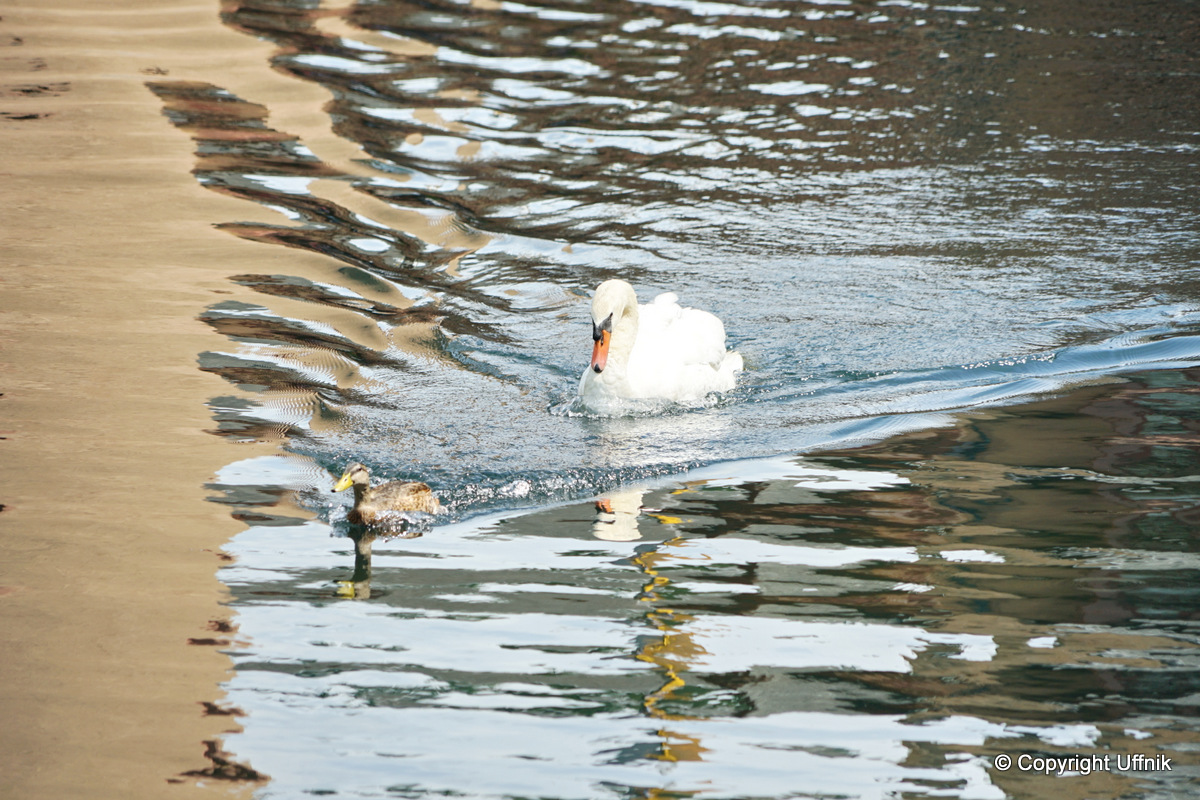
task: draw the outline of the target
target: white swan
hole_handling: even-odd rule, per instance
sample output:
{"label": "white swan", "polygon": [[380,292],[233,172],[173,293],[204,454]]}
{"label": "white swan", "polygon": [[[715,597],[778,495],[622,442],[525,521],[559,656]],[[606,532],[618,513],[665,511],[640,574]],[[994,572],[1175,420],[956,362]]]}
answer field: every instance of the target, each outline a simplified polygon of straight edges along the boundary
{"label": "white swan", "polygon": [[639,306],[634,288],[624,280],[603,281],[594,294],[591,311],[595,344],[591,362],[580,379],[579,394],[587,408],[602,413],[615,413],[654,405],[694,402],[712,393],[734,389],[737,372],[743,369],[742,356],[726,349],[724,324],[709,312],[679,306],[675,293],[660,294],[650,303]]}

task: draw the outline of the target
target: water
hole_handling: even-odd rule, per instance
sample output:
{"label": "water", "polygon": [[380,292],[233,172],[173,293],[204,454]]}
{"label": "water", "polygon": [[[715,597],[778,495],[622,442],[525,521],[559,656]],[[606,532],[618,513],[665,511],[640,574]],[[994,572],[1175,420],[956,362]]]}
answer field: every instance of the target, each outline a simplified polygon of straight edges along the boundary
{"label": "water", "polygon": [[[274,127],[270,109],[213,84],[154,80],[168,118],[197,141],[196,179],[270,221],[213,220],[249,243],[296,248],[297,274],[236,274],[236,295],[200,314],[229,344],[198,359],[237,387],[211,403],[221,433],[235,440],[279,438],[284,455],[229,465],[213,488],[253,525],[233,545],[240,562],[225,571],[245,642],[229,695],[249,716],[228,747],[271,778],[264,797],[327,790],[351,796],[752,796],[932,794],[987,798],[1013,792],[981,754],[997,744],[1111,750],[1164,737],[1131,711],[1126,734],[1049,695],[1086,691],[1058,653],[1091,660],[1095,634],[1136,662],[1125,632],[1078,630],[1079,645],[1063,649],[1060,626],[1086,624],[1055,604],[1038,622],[1005,610],[1003,635],[973,604],[1041,602],[1041,587],[1102,565],[1034,543],[1028,526],[1006,523],[953,559],[933,543],[976,518],[901,470],[801,465],[796,456],[945,424],[944,412],[1025,400],[1131,371],[1200,363],[1197,12],[1189,4],[1054,4],[1041,8],[884,2],[474,3],[377,2],[335,7],[294,1],[225,4],[223,22],[278,45],[268,67],[328,91],[325,116],[339,146]],[[748,366],[738,390],[694,408],[615,419],[580,414],[571,400],[591,347],[587,292],[613,276],[718,314]],[[450,514],[422,538],[375,543],[369,581],[363,540],[354,574],[334,577],[354,550],[329,474],[356,459],[384,477],[420,477],[438,490]],[[1057,503],[1058,474],[1037,475],[1031,509]],[[1078,513],[1116,519],[1102,492],[1086,491]],[[978,706],[943,686],[962,684],[999,694]],[[1035,675],[1027,698],[1001,672],[1018,668]],[[1073,525],[1037,532],[1071,547]],[[590,498],[612,498],[612,519],[597,519]],[[979,480],[977,461],[965,455],[955,465]],[[1168,608],[1186,604],[1164,587]]]}
{"label": "water", "polygon": [[[244,712],[245,731],[227,744],[272,778],[260,795],[555,797],[1037,796],[1052,779],[1084,797],[1191,796],[1198,771],[1196,607],[1198,468],[1195,427],[1200,370],[1147,372],[1120,385],[1093,387],[1060,400],[931,427],[858,450],[719,465],[610,494],[611,514],[584,502],[489,515],[440,527],[417,539],[330,539],[328,525],[269,515],[230,544],[238,563],[225,569],[243,639],[227,701]],[[1099,770],[1092,780],[991,769],[994,758],[1103,755],[1171,757],[1171,770]],[[277,478],[305,481],[304,460],[276,462]]]}

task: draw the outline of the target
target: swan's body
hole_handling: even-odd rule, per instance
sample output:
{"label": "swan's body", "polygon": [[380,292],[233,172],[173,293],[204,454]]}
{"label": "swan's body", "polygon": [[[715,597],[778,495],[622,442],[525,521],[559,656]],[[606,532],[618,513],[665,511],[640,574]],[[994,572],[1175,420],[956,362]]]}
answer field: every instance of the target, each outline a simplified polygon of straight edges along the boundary
{"label": "swan's body", "polygon": [[336,493],[353,486],[355,498],[354,506],[347,518],[351,523],[369,524],[385,522],[396,518],[396,512],[421,512],[429,514],[439,514],[440,503],[427,484],[419,482],[388,482],[371,487],[369,470],[361,463],[351,463],[334,487]]}
{"label": "swan's body", "polygon": [[681,307],[674,293],[659,294],[652,302],[639,306],[632,286],[623,280],[607,280],[598,287],[593,298],[591,311],[595,344],[592,361],[580,380],[579,394],[588,408],[608,414],[629,406],[629,401],[684,403],[697,401],[711,393],[732,390],[736,383],[736,373],[744,367],[739,353],[726,350],[724,325],[717,317],[705,311]]}

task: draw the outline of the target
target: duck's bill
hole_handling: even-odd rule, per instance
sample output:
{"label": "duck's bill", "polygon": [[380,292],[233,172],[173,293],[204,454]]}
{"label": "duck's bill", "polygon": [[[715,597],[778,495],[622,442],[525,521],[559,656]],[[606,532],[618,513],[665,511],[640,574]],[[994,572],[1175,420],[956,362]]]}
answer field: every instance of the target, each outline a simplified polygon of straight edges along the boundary
{"label": "duck's bill", "polygon": [[339,492],[348,489],[352,485],[352,481],[349,471],[341,476],[333,488],[333,492]]}
{"label": "duck's bill", "polygon": [[606,365],[611,337],[611,332],[607,330],[600,330],[595,342],[591,362],[591,368],[594,372],[598,373],[602,372]]}

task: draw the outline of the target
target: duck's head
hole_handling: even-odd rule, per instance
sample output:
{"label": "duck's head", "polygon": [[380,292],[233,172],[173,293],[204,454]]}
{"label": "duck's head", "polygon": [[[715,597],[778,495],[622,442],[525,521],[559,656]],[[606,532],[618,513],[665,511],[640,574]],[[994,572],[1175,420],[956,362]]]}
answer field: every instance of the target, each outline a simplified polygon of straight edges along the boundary
{"label": "duck's head", "polygon": [[339,492],[349,488],[353,485],[357,485],[366,487],[370,485],[370,474],[368,468],[357,462],[349,464],[341,477],[333,487],[333,491]]}
{"label": "duck's head", "polygon": [[596,373],[602,372],[607,363],[614,327],[620,327],[626,331],[632,323],[634,335],[636,332],[637,297],[634,289],[628,282],[618,279],[610,279],[600,284],[597,288],[592,301],[591,311],[594,345],[590,369]]}

